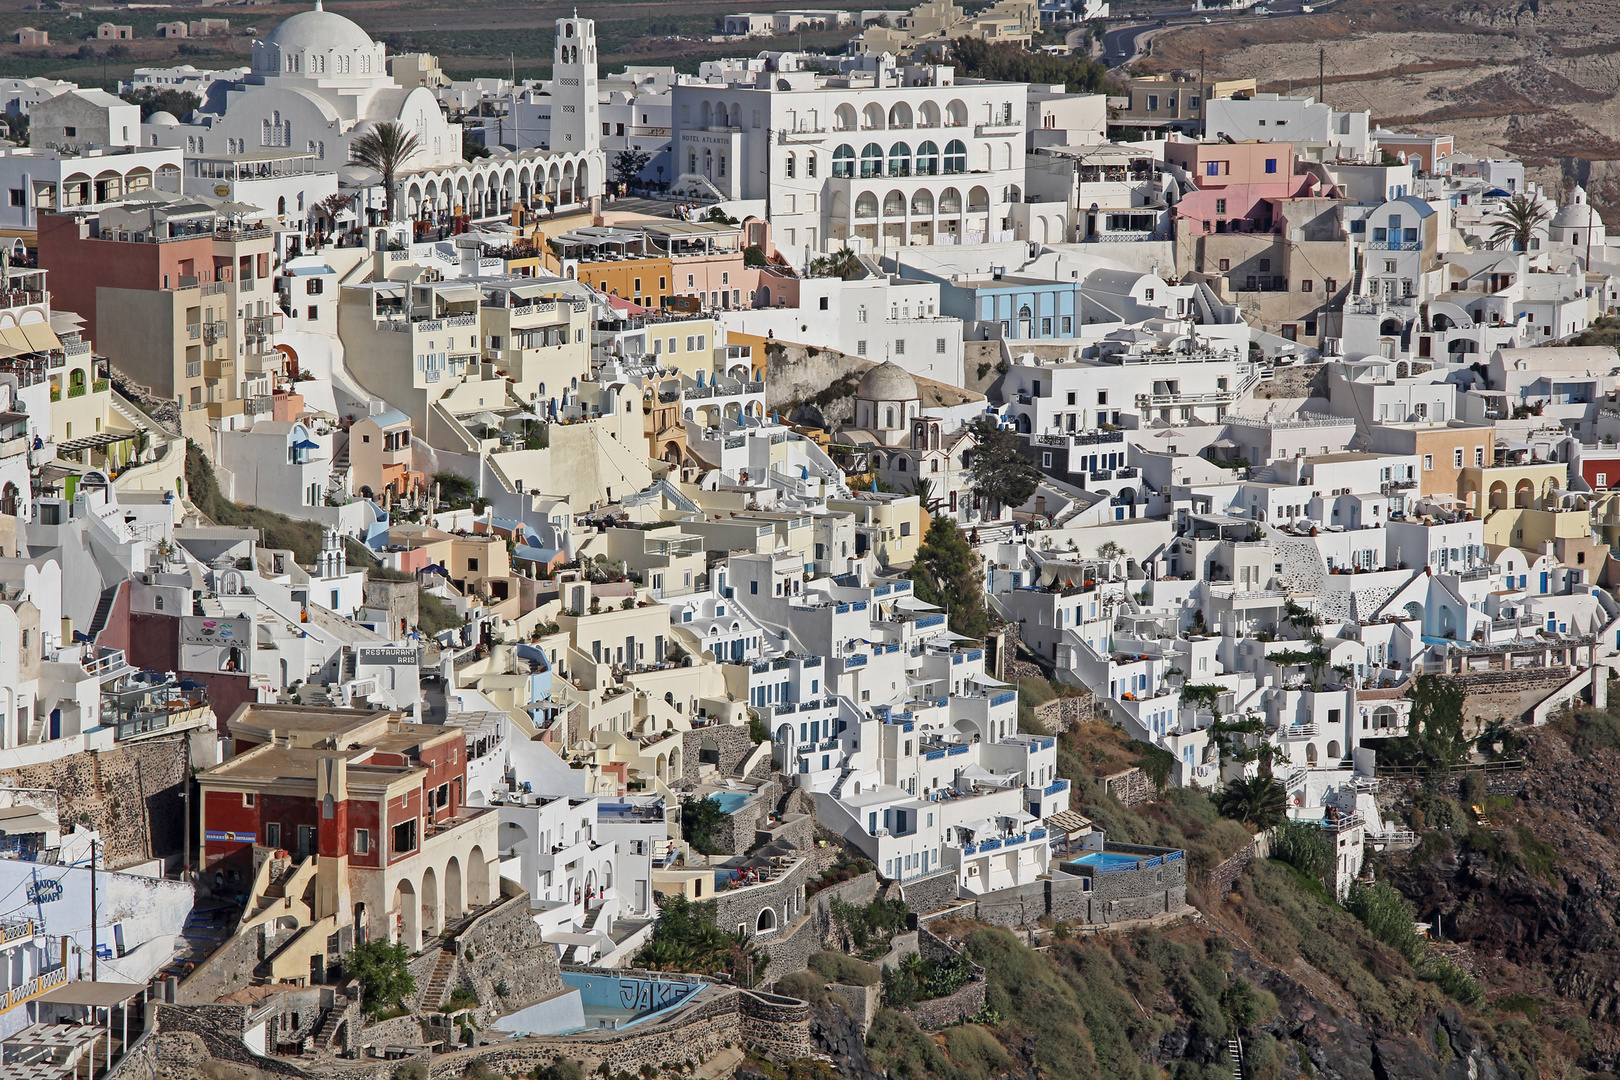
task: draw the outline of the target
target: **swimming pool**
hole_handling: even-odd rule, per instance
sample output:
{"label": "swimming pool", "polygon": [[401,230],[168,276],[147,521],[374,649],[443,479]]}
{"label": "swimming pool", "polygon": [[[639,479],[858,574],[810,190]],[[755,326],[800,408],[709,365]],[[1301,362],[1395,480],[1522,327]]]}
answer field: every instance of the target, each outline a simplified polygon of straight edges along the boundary
{"label": "swimming pool", "polygon": [[1073,861],[1078,863],[1105,869],[1127,868],[1134,868],[1141,857],[1125,854],[1103,851],[1088,853]]}
{"label": "swimming pool", "polygon": [[728,814],[735,813],[753,795],[750,793],[722,792],[709,796],[719,803],[721,810]]}

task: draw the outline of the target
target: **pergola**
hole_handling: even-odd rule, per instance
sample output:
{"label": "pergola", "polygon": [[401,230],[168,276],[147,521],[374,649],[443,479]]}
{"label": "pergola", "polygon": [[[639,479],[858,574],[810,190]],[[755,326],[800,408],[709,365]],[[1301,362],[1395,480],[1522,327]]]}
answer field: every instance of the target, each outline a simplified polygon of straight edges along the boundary
{"label": "pergola", "polygon": [[96,1072],[96,1043],[106,1038],[104,1068],[110,1068],[114,1058],[114,1013],[118,1013],[118,1053],[120,1058],[128,1044],[128,1023],[131,1004],[136,998],[145,998],[147,988],[145,984],[77,980],[59,986],[29,1002],[35,1023],[6,1041],[58,1046],[86,1046],[92,1076]]}

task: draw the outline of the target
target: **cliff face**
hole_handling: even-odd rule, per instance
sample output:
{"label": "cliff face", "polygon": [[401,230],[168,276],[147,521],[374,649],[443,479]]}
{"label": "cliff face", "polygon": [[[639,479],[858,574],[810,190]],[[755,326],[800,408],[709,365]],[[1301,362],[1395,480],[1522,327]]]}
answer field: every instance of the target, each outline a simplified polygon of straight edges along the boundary
{"label": "cliff face", "polygon": [[1605,714],[1594,714],[1559,731],[1538,732],[1526,746],[1526,785],[1521,799],[1484,804],[1486,823],[1470,820],[1444,834],[1430,834],[1421,846],[1390,867],[1389,878],[1415,905],[1419,918],[1437,923],[1441,937],[1458,945],[1461,962],[1478,972],[1494,1003],[1521,1018],[1522,1038],[1537,1050],[1609,1072],[1620,1063],[1620,954],[1616,931],[1620,908],[1620,750],[1592,747],[1589,726],[1608,724]]}

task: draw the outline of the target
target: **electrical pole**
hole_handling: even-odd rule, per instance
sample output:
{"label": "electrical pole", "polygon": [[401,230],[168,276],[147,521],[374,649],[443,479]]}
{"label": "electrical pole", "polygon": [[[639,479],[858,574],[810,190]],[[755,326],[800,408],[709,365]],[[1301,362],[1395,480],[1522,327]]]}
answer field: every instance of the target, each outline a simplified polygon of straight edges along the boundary
{"label": "electrical pole", "polygon": [[1325,61],[1325,46],[1319,49],[1319,69],[1318,92],[1318,103],[1324,103]]}
{"label": "electrical pole", "polygon": [[191,805],[190,790],[191,786],[190,739],[189,734],[182,738],[184,749],[184,757],[183,788],[182,792],[184,812],[183,823],[183,856],[181,870],[181,881],[191,881],[190,870],[190,837]]}
{"label": "electrical pole", "polygon": [[98,945],[97,926],[98,920],[97,899],[96,843],[92,840],[90,846],[90,921],[91,947],[91,982],[98,981]]}

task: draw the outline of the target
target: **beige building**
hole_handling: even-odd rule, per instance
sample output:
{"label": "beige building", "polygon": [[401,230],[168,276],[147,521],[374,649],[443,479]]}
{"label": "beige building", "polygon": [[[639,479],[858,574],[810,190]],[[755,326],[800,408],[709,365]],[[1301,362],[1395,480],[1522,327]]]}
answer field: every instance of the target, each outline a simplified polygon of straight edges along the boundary
{"label": "beige building", "polygon": [[1381,423],[1368,427],[1369,448],[1375,452],[1418,455],[1421,463],[1418,473],[1417,494],[1441,500],[1457,499],[1478,513],[1480,509],[1476,494],[1481,488],[1480,473],[1493,471],[1495,434],[1494,425],[1475,425],[1455,421],[1444,423]]}
{"label": "beige building", "polygon": [[347,366],[368,390],[406,412],[419,436],[427,434],[430,411],[442,401],[447,408],[498,409],[519,405],[549,411],[590,374],[590,304],[567,283],[518,278],[480,278],[425,282],[376,282],[343,288],[339,309],[339,334],[345,345]]}
{"label": "beige building", "polygon": [[1203,81],[1163,74],[1125,79],[1127,93],[1121,98],[1110,98],[1113,113],[1110,122],[1118,126],[1172,128],[1190,133],[1201,133],[1205,116],[1204,103],[1211,97],[1222,98],[1245,94],[1252,96],[1257,92],[1257,82],[1253,78]]}
{"label": "beige building", "polygon": [[1003,0],[970,16],[954,0],[927,0],[910,11],[890,17],[890,26],[871,23],[857,41],[857,51],[868,54],[889,53],[898,55],[918,47],[942,47],[953,39],[968,37],[993,43],[1010,42],[1028,46],[1040,27],[1039,4],[1033,0]]}

